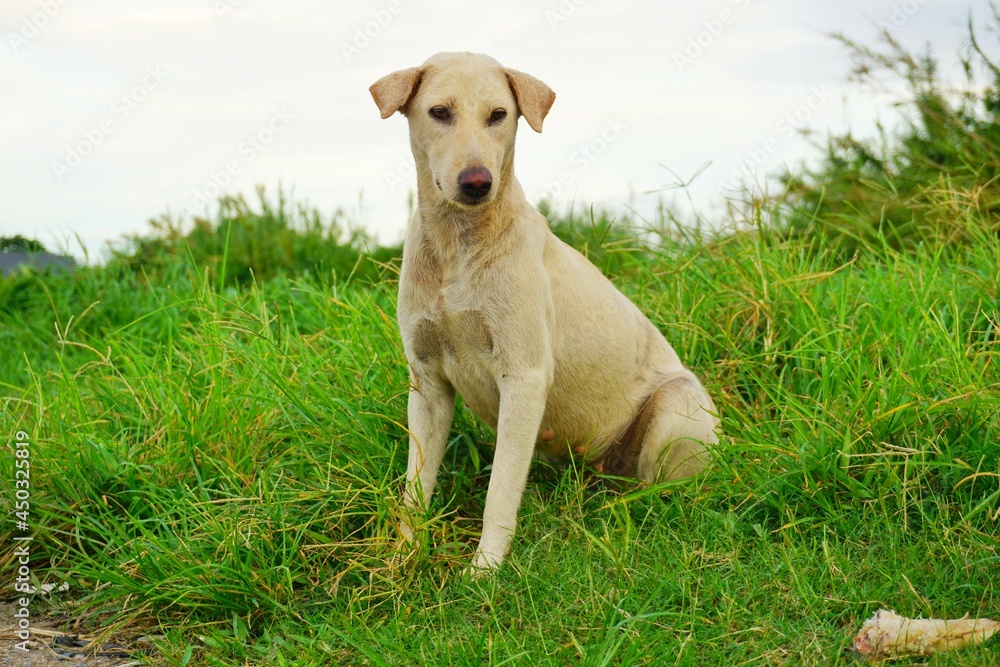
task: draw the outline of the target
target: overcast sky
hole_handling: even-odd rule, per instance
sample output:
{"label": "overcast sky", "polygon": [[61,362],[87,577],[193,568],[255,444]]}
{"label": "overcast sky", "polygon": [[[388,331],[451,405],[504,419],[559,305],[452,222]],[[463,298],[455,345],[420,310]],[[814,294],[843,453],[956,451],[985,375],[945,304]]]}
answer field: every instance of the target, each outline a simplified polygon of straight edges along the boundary
{"label": "overcast sky", "polygon": [[[413,180],[404,117],[381,120],[367,87],[385,73],[419,64],[438,51],[478,51],[540,78],[556,91],[557,99],[540,136],[521,121],[515,172],[533,202],[547,195],[561,205],[595,203],[647,212],[673,193],[650,193],[676,180],[667,169],[686,179],[710,161],[690,190],[698,206],[711,207],[744,163],[769,174],[812,153],[796,128],[870,130],[878,112],[891,119],[884,102],[846,82],[851,63],[845,48],[827,36],[836,31],[870,44],[883,27],[915,50],[930,44],[947,72],[954,73],[968,15],[987,18],[986,0],[714,0],[702,1],[517,0],[500,3],[385,1],[352,2],[245,0],[173,0],[168,3],[129,3],[106,0],[3,0],[0,14],[0,235],[19,233],[56,246],[79,234],[95,260],[109,241],[148,229],[148,220],[167,211],[188,218],[222,192],[252,194],[256,183],[275,191],[279,182],[326,214],[341,207],[385,243],[401,239]],[[68,249],[82,255],[75,240]]]}

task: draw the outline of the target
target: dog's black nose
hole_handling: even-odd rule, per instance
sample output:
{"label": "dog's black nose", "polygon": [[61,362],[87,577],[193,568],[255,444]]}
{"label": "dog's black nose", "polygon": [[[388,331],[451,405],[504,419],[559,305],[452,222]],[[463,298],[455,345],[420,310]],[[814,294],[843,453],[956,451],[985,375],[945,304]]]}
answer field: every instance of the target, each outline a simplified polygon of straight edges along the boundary
{"label": "dog's black nose", "polygon": [[485,197],[490,191],[492,184],[492,177],[490,172],[485,168],[472,168],[461,171],[458,177],[458,184],[463,194],[470,198],[477,199]]}

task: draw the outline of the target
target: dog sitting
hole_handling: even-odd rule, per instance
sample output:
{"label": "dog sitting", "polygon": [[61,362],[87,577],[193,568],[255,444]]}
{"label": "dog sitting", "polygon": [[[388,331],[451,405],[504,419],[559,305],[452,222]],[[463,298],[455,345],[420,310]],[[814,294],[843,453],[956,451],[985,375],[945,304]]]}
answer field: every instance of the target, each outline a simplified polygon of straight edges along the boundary
{"label": "dog sitting", "polygon": [[[476,415],[496,431],[497,443],[484,512],[482,536],[472,565],[476,569],[495,569],[508,553],[517,524],[517,514],[533,454],[555,458],[575,452],[607,473],[650,481],[675,479],[698,473],[706,463],[709,447],[717,442],[715,408],[711,398],[654,325],[585,258],[553,235],[542,215],[527,201],[513,173],[515,138],[520,116],[538,133],[556,95],[541,80],[504,66],[486,55],[442,52],[418,67],[398,71],[381,78],[369,89],[384,119],[399,111],[407,117],[417,176],[417,205],[406,234],[399,285],[398,321],[410,373],[408,408],[409,448],[404,504],[413,509],[425,509],[432,495],[449,434],[457,392]],[[406,540],[415,538],[407,521],[400,526]]]}

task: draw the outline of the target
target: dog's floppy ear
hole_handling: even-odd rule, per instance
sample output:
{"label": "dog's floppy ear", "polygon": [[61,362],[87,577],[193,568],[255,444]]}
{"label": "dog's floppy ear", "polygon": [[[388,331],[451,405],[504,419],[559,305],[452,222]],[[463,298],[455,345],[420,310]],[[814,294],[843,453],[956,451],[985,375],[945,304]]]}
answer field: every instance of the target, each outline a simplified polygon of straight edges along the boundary
{"label": "dog's floppy ear", "polygon": [[394,72],[383,77],[370,86],[369,90],[375,102],[379,108],[382,120],[387,118],[397,111],[405,107],[417,91],[424,69],[416,67]]}
{"label": "dog's floppy ear", "polygon": [[520,112],[525,118],[532,129],[540,133],[542,129],[542,124],[555,99],[556,95],[545,83],[530,75],[515,70],[507,69],[505,73],[510,86],[519,107]]}

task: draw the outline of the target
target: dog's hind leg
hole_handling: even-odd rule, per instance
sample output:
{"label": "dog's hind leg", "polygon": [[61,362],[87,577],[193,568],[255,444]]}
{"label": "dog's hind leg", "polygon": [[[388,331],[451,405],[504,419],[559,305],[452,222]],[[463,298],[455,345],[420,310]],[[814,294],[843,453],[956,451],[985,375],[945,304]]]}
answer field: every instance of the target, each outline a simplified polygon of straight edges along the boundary
{"label": "dog's hind leg", "polygon": [[686,371],[665,380],[655,388],[643,409],[646,426],[637,462],[637,477],[649,482],[673,480],[691,476],[701,471],[707,463],[709,456],[708,447],[718,442],[716,428],[718,424],[713,401],[693,374]]}
{"label": "dog's hind leg", "polygon": [[598,465],[607,474],[635,477],[650,482],[678,479],[694,475],[703,469],[709,457],[708,447],[718,442],[714,402],[694,376],[686,370],[665,377],[653,390],[626,431]]}

